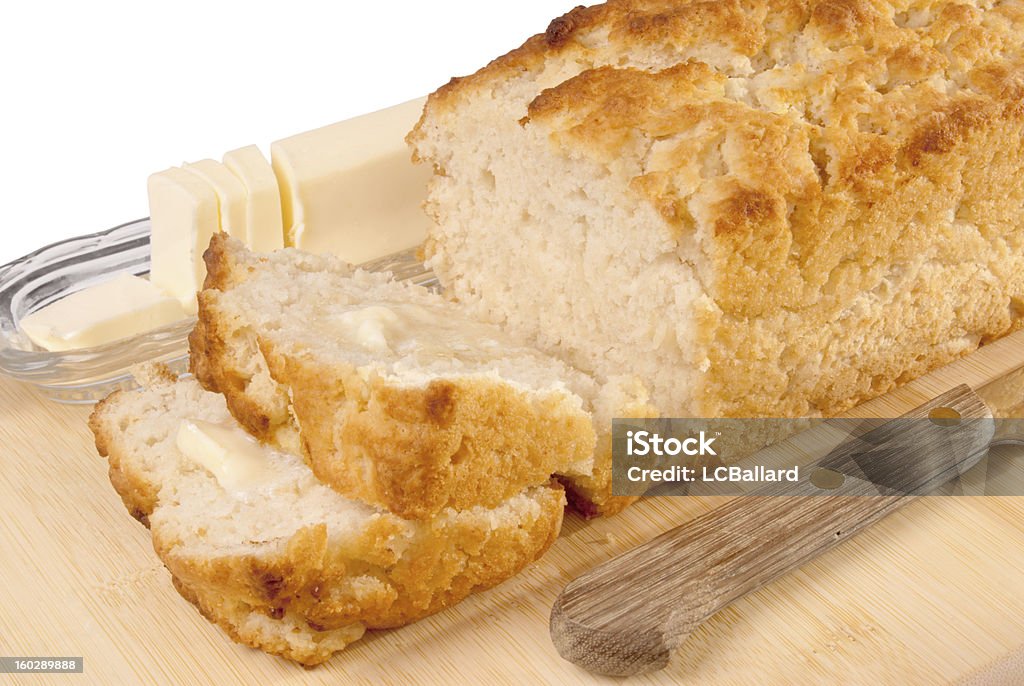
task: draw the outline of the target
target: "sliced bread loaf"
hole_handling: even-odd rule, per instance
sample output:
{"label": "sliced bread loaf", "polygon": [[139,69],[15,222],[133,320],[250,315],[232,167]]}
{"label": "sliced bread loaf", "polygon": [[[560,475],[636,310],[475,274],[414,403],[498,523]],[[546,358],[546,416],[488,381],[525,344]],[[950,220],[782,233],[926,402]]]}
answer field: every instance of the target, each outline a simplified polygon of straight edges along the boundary
{"label": "sliced bread loaf", "polygon": [[1024,15],[1019,2],[914,3],[867,0],[677,0],[612,0],[602,5],[575,8],[521,46],[468,77],[453,80],[430,96],[421,120],[409,137],[417,155],[435,171],[426,208],[436,221],[424,250],[448,297],[590,373],[635,373],[651,386],[652,400],[665,415],[698,417],[834,415],[1024,325]]}
{"label": "sliced bread loaf", "polygon": [[620,377],[604,384],[518,342],[494,326],[475,321],[454,304],[420,287],[392,280],[388,275],[363,272],[328,256],[315,256],[289,249],[266,255],[252,253],[236,240],[216,235],[205,255],[208,269],[206,288],[199,296],[199,322],[190,339],[193,373],[206,388],[223,393],[234,416],[254,435],[303,454],[317,476],[343,494],[382,506],[404,517],[430,518],[446,507],[494,506],[528,486],[544,483],[553,473],[564,477],[584,510],[591,514],[613,511],[625,504],[610,495],[610,418],[653,414],[641,383]]}
{"label": "sliced bread loaf", "polygon": [[[302,459],[257,443],[233,421],[221,396],[204,391],[195,381],[176,381],[163,369],[140,379],[146,387],[138,392],[117,392],[98,405],[89,421],[100,453],[109,459],[110,479],[129,511],[151,529],[154,549],[173,576],[179,592],[238,641],[307,664],[317,664],[362,635],[364,629],[397,627],[454,604],[472,592],[500,583],[542,554],[558,535],[565,500],[558,486],[542,485],[526,489],[491,508],[445,509],[427,521],[411,521],[343,496],[319,482]],[[182,449],[181,429],[202,422],[246,444],[240,454],[226,453],[223,469]]]}

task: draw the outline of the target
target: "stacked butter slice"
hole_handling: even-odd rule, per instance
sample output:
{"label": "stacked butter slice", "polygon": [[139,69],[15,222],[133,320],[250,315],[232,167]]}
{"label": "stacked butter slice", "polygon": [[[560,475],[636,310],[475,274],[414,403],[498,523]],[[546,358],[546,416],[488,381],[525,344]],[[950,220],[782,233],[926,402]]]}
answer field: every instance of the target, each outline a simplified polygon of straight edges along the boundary
{"label": "stacked butter slice", "polygon": [[272,250],[284,247],[279,188],[270,164],[255,145],[226,153],[222,162],[209,159],[168,169],[150,176],[148,186],[151,220],[151,282],[164,292],[180,301],[187,311],[195,312],[195,293],[202,288],[205,272],[200,256],[214,234],[222,231],[237,238],[256,250]]}
{"label": "stacked butter slice", "polygon": [[142,374],[143,390],[116,393],[98,406],[91,420],[99,451],[109,458],[111,481],[134,516],[151,526],[155,548],[182,594],[238,641],[307,664],[319,663],[370,629],[394,627],[416,620],[506,579],[543,553],[558,535],[565,500],[562,482],[592,511],[610,512],[626,503],[610,496],[610,417],[651,413],[641,386],[630,379],[599,382],[514,340],[494,326],[470,319],[457,306],[423,289],[355,269],[335,258],[286,249],[269,254],[252,253],[237,239],[218,232],[206,253],[206,288],[199,296],[199,322],[190,339],[194,379],[178,381],[156,367]]}
{"label": "stacked butter slice", "polygon": [[318,253],[330,253],[356,264],[422,243],[429,220],[421,210],[430,173],[426,167],[413,164],[403,137],[419,117],[424,99],[417,100],[272,142],[269,162],[254,144],[226,153],[221,161],[206,159],[157,172],[148,181],[151,228],[151,281],[160,291],[179,300],[187,312],[195,313],[195,294],[202,286],[206,272],[201,255],[214,233],[224,232],[256,251],[267,252],[286,246]]}

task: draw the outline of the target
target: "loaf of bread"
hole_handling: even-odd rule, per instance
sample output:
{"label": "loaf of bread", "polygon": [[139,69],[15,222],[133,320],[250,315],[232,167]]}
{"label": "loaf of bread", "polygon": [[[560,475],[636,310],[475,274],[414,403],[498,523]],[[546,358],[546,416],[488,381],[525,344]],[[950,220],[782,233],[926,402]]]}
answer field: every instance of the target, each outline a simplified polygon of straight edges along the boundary
{"label": "loaf of bread", "polygon": [[1020,327],[1024,304],[1024,6],[1019,2],[788,0],[612,0],[604,5],[572,10],[518,48],[469,77],[454,80],[433,94],[409,140],[419,158],[435,168],[427,208],[436,221],[424,249],[447,294],[486,319],[597,376],[632,372],[651,385],[652,402],[667,416],[831,416]]}
{"label": "loaf of bread", "polygon": [[199,296],[199,322],[190,339],[192,372],[207,389],[223,393],[234,416],[254,435],[305,456],[317,476],[342,493],[411,518],[430,518],[446,507],[494,506],[526,487],[541,484],[557,473],[573,486],[573,501],[589,514],[612,511],[624,505],[610,496],[610,419],[615,416],[651,415],[642,385],[628,378],[601,383],[512,339],[496,327],[472,319],[457,306],[420,287],[357,270],[333,258],[290,249],[267,255],[252,253],[239,242],[220,233],[207,250],[207,287]]}
{"label": "loaf of bread", "polygon": [[230,417],[222,396],[204,391],[194,380],[177,381],[165,370],[158,369],[142,379],[144,390],[115,393],[97,406],[90,420],[99,452],[109,459],[110,479],[129,511],[151,529],[154,549],[171,574],[180,593],[238,641],[312,666],[361,637],[365,629],[397,627],[452,605],[469,594],[498,584],[541,555],[558,535],[565,501],[560,486],[543,485],[527,488],[491,508],[444,509],[430,520],[414,521],[344,497],[319,482],[301,458],[251,441],[259,459],[257,472],[236,469],[247,477],[225,484],[219,472],[185,455],[179,447],[181,423],[199,420],[227,427],[252,441]]}

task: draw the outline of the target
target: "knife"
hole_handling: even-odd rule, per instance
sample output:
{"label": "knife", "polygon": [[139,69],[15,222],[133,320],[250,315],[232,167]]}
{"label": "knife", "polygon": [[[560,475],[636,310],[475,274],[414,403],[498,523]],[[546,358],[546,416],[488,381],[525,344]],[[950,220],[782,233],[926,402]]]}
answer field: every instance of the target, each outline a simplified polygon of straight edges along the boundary
{"label": "knife", "polygon": [[625,677],[666,667],[671,654],[703,622],[738,599],[820,555],[918,497],[954,483],[968,484],[955,492],[970,492],[971,471],[995,445],[1024,445],[1022,420],[1000,419],[997,423],[986,399],[1005,399],[1008,380],[1022,386],[1021,368],[975,391],[963,384],[895,419],[889,420],[834,448],[823,457],[801,468],[799,482],[770,483],[601,564],[569,583],[554,602],[550,618],[550,636],[561,657],[595,673]]}

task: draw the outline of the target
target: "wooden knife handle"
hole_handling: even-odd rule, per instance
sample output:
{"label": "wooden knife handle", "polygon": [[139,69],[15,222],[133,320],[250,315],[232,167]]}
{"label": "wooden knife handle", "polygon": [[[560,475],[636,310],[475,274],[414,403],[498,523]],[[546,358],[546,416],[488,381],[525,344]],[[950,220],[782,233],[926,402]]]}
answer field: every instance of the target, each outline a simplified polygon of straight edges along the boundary
{"label": "wooden knife handle", "polygon": [[[897,426],[898,449],[889,441],[870,442],[852,441],[846,453],[843,445],[823,459],[801,468],[801,479],[794,483],[773,484],[734,499],[707,514],[667,532],[592,569],[567,585],[553,605],[549,631],[560,656],[590,671],[610,675],[630,675],[665,667],[671,653],[695,628],[727,605],[837,545],[901,506],[956,476],[985,453],[993,431],[991,422],[917,421],[893,425],[893,420],[870,433],[885,437],[887,428]],[[898,488],[882,488],[866,479],[847,478],[826,496],[812,481],[812,475],[825,464],[835,469],[847,456],[862,465],[868,456],[877,464],[886,460],[908,465],[907,450],[914,451],[913,467]],[[987,406],[966,386],[960,386],[905,414],[899,419],[923,419],[956,416],[967,419],[992,419]],[[950,457],[952,444],[958,454]],[[960,432],[951,443],[951,433]]]}

